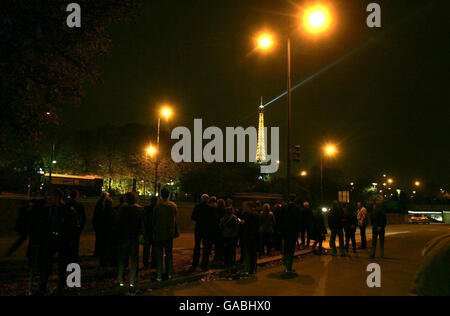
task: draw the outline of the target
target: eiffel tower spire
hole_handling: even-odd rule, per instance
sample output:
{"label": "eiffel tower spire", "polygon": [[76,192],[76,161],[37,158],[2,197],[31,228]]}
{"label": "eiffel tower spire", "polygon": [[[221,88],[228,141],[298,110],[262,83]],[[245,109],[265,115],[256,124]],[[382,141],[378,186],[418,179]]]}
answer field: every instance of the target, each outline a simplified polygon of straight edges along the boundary
{"label": "eiffel tower spire", "polygon": [[265,108],[263,102],[263,97],[261,97],[261,104],[259,107],[259,119],[258,132],[257,153],[256,159],[257,163],[262,163],[266,161],[265,140],[265,136],[264,115],[264,110]]}

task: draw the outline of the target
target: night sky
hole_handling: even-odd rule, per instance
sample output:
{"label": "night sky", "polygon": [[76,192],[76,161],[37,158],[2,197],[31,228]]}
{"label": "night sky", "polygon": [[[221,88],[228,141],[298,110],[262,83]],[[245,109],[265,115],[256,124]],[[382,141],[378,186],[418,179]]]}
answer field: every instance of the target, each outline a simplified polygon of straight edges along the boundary
{"label": "night sky", "polygon": [[[382,7],[382,29],[369,29],[366,24],[366,4],[376,1],[340,0],[330,2],[333,6],[333,27],[327,34],[314,37],[299,30],[292,35],[293,83],[297,83],[320,70],[355,48],[362,47],[354,54],[293,93],[293,144],[302,145],[303,162],[295,168],[306,168],[319,163],[320,146],[329,141],[339,144],[339,156],[326,164],[342,169],[350,179],[386,173],[408,185],[415,179],[448,187],[450,183],[448,81],[449,67],[448,32],[448,10],[443,1],[417,1],[405,0],[377,1]],[[111,29],[113,43],[110,56],[99,61],[105,82],[89,88],[80,108],[66,113],[67,125],[78,128],[91,128],[107,124],[120,125],[133,122],[155,125],[155,114],[159,104],[170,103],[177,109],[172,126],[190,126],[195,118],[203,118],[205,126],[258,126],[257,109],[262,95],[266,102],[286,91],[286,48],[284,36],[288,12],[294,16],[308,1],[293,2],[268,0],[145,0],[136,24],[118,25]],[[285,152],[286,97],[270,105],[266,113],[266,126],[280,126],[282,139],[281,154]],[[272,51],[263,53],[256,51],[254,37],[264,29],[273,31],[277,44]]]}

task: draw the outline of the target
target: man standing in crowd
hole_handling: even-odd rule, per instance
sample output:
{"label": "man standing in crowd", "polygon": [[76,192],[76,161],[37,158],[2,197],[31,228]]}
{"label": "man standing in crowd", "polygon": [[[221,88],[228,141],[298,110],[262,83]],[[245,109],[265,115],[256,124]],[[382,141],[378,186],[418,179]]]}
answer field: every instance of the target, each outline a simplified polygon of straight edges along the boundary
{"label": "man standing in crowd", "polygon": [[289,203],[283,206],[283,209],[281,210],[279,227],[284,243],[284,257],[285,271],[288,273],[292,273],[293,271],[292,267],[296,243],[298,237],[300,225],[300,211],[296,204],[295,205],[296,195],[292,193],[289,197]]}
{"label": "man standing in crowd", "polygon": [[338,236],[339,240],[340,255],[345,257],[343,229],[344,216],[343,211],[337,200],[333,201],[333,206],[328,216],[328,221],[329,227],[331,231],[330,240],[330,246],[332,250],[331,255],[336,257],[337,253],[336,244],[335,245],[336,240],[336,236]]}
{"label": "man standing in crowd", "polygon": [[249,202],[244,207],[244,211],[243,216],[244,223],[242,233],[242,244],[244,253],[245,275],[251,275],[256,274],[257,268],[257,254],[259,242],[259,232],[260,220],[259,215],[257,212],[255,203]]}
{"label": "man standing in crowd", "polygon": [[156,261],[154,260],[155,256],[155,252],[154,249],[151,250],[152,245],[153,226],[152,222],[154,209],[158,202],[158,197],[152,196],[150,205],[149,205],[144,208],[144,228],[145,232],[144,236],[143,257],[143,261],[144,269],[149,269],[150,251],[151,251],[151,267],[155,267]]}
{"label": "man standing in crowd", "polygon": [[201,266],[202,270],[207,270],[209,262],[209,257],[211,253],[212,244],[215,231],[216,213],[215,215],[214,209],[210,208],[208,205],[210,198],[206,193],[201,196],[201,200],[200,204],[196,205],[192,214],[191,219],[196,223],[195,228],[195,244],[193,256],[193,261],[191,269],[193,271],[195,271],[198,265],[200,260],[200,255],[201,247],[203,244],[203,249],[202,262]]}
{"label": "man standing in crowd", "polygon": [[[313,253],[317,255],[322,255],[323,253],[323,249],[322,245],[324,240],[325,240],[327,234],[327,230],[325,224],[324,218],[322,210],[318,208],[318,209],[315,210],[313,214],[313,218],[311,230],[311,239],[315,241],[314,242],[312,248]],[[318,245],[319,247],[317,252],[316,250],[316,246]]]}
{"label": "man standing in crowd", "polygon": [[101,268],[102,267],[106,267],[110,263],[111,259],[110,246],[111,238],[113,234],[113,226],[112,222],[113,214],[113,203],[109,193],[103,192],[95,207],[92,222],[96,237],[95,244],[94,256],[99,258]]}
{"label": "man standing in crowd", "polygon": [[313,215],[310,207],[310,203],[306,201],[305,203],[304,201],[301,211],[300,227],[301,245],[303,247],[309,248],[310,246],[311,234],[311,228]]}
{"label": "man standing in crowd", "polygon": [[40,281],[38,294],[43,295],[47,292],[47,285],[48,279],[52,273],[53,267],[53,261],[57,253],[58,274],[58,278],[56,291],[56,295],[62,295],[66,281],[66,269],[72,258],[73,252],[74,238],[77,227],[76,220],[69,208],[63,202],[63,193],[58,190],[50,189],[45,196],[45,205],[39,225],[39,234],[40,264]]}
{"label": "man standing in crowd", "polygon": [[25,205],[20,208],[15,227],[15,231],[19,234],[18,238],[5,255],[7,257],[13,254],[22,244],[28,237],[29,239],[26,255],[27,259],[28,259],[29,275],[28,289],[27,294],[31,296],[33,284],[35,274],[38,268],[38,261],[40,249],[39,244],[39,216],[43,208],[42,200],[31,200]]}
{"label": "man standing in crowd", "polygon": [[387,219],[385,214],[381,206],[374,204],[373,207],[371,216],[372,230],[372,243],[371,258],[374,258],[376,253],[377,241],[378,237],[380,240],[380,257],[384,259],[384,250],[385,232],[385,228],[387,225]]}
{"label": "man standing in crowd", "polygon": [[267,248],[267,255],[271,255],[272,246],[272,242],[274,233],[275,219],[273,214],[270,209],[270,204],[263,204],[263,210],[260,215],[260,232],[261,250],[259,254],[264,255]]}
{"label": "man standing in crowd", "polygon": [[280,222],[280,218],[282,211],[282,205],[280,204],[276,204],[273,209],[273,211],[275,222],[275,226],[274,230],[275,230],[274,234],[273,243],[275,250],[280,251],[281,251],[282,238],[280,232],[279,224]]}
{"label": "man standing in crowd", "polygon": [[130,262],[130,288],[134,288],[136,284],[138,275],[139,255],[139,244],[144,231],[143,224],[143,208],[138,203],[138,195],[134,192],[130,192],[125,195],[126,204],[120,208],[119,212],[118,241],[119,255],[118,276],[119,286],[124,287],[124,277],[126,265]]}
{"label": "man standing in crowd", "polygon": [[163,275],[163,258],[165,252],[165,262],[167,278],[172,280],[173,274],[173,256],[172,252],[173,248],[173,239],[179,236],[176,221],[177,205],[169,200],[170,192],[167,188],[163,188],[161,191],[162,200],[155,206],[153,213],[153,245],[155,249],[157,264],[157,281],[161,283]]}
{"label": "man standing in crowd", "polygon": [[224,217],[226,212],[225,207],[225,200],[221,199],[217,199],[216,216],[216,233],[214,245],[214,263],[218,263],[224,260],[223,253],[223,242],[224,244],[223,236],[220,231],[220,222],[223,217]]}
{"label": "man standing in crowd", "polygon": [[239,234],[240,226],[243,222],[235,215],[231,207],[227,207],[224,215],[220,222],[220,227],[221,233],[223,237],[224,247],[224,260],[225,270],[227,273],[231,273],[232,266],[235,264],[236,250]]}
{"label": "man standing in crowd", "polygon": [[357,212],[357,216],[358,226],[360,230],[361,238],[361,249],[366,249],[367,246],[366,231],[367,226],[368,222],[368,214],[367,210],[360,201],[357,204],[358,209]]}
{"label": "man standing in crowd", "polygon": [[345,249],[347,253],[349,250],[349,246],[351,240],[352,243],[353,251],[355,254],[357,250],[356,244],[356,240],[355,236],[357,223],[357,218],[356,214],[352,211],[349,205],[344,206],[344,222],[345,244]]}
{"label": "man standing in crowd", "polygon": [[73,190],[70,195],[70,199],[68,203],[69,208],[73,213],[75,217],[76,221],[76,228],[74,238],[73,254],[73,258],[74,262],[78,261],[80,240],[81,234],[85,226],[86,222],[86,215],[85,208],[83,204],[78,201],[80,196],[79,191]]}

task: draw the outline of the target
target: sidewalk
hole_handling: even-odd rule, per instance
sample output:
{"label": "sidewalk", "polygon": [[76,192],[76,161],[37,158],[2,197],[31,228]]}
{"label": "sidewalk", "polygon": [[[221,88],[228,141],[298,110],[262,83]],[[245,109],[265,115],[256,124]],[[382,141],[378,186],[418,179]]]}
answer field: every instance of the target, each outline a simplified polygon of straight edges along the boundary
{"label": "sidewalk", "polygon": [[[136,293],[140,294],[167,287],[180,284],[193,282],[204,279],[207,280],[212,278],[219,277],[224,273],[223,269],[214,269],[214,268],[204,272],[193,273],[186,270],[175,275],[174,279],[157,282],[149,280],[144,280],[138,283],[135,289]],[[190,253],[192,255],[194,239],[194,234],[182,234],[179,238],[174,241],[174,252]],[[127,295],[129,292],[129,288],[120,288],[116,286],[116,287],[94,290],[90,290],[79,294],[91,296],[97,295],[102,296],[114,296]],[[258,266],[262,267],[271,264],[282,264],[283,255],[278,254],[273,256],[258,259]],[[312,253],[311,248],[295,252],[295,258],[307,255]],[[368,228],[366,234],[369,249],[371,245],[371,228]],[[328,234],[327,239],[323,244],[324,249],[329,250],[329,236]],[[357,231],[356,240],[359,247],[361,239],[360,236],[359,231]],[[232,277],[240,278],[242,275],[238,273]],[[174,255],[174,259],[178,261],[181,259],[175,255]],[[335,245],[339,246],[339,240],[337,240]],[[395,232],[386,234],[396,234]],[[240,252],[238,248],[238,255]]]}
{"label": "sidewalk", "polygon": [[[139,282],[135,288],[135,293],[140,294],[163,288],[180,284],[193,282],[204,279],[206,280],[220,276],[224,271],[222,268],[214,268],[204,272],[195,272],[185,271],[175,275],[174,279],[158,282],[147,280]],[[90,290],[79,293],[76,295],[91,296],[122,296],[130,293],[129,287],[120,288],[116,285],[115,287],[96,290]],[[257,263],[259,267],[262,267],[271,264],[281,263],[283,258],[281,254],[273,256],[258,259]],[[304,250],[296,251],[293,257],[297,258],[312,253],[312,249],[306,249]],[[243,277],[242,273],[237,273],[229,277],[235,278],[239,278]]]}
{"label": "sidewalk", "polygon": [[[174,266],[175,278],[169,281],[164,281],[160,283],[153,282],[154,270],[142,270],[142,246],[140,256],[140,266],[138,291],[147,291],[172,285],[223,276],[223,269],[217,269],[212,265],[213,269],[206,272],[196,273],[192,273],[188,271],[192,263],[192,259],[194,242],[194,235],[191,233],[186,233],[174,240]],[[94,250],[95,238],[94,234],[86,234],[81,237],[80,249],[82,276],[82,289],[68,291],[67,295],[124,295],[129,290],[119,289],[115,287],[117,280],[117,274],[113,268],[103,269],[99,268],[98,260],[92,256]],[[6,286],[0,289],[0,295],[23,295],[26,291],[26,285],[28,281],[28,269],[25,254],[27,246],[26,241],[17,252],[12,256],[8,258],[0,257],[0,277],[4,282]],[[274,256],[268,257],[264,257],[258,260],[258,265],[262,266],[270,264],[281,264],[282,259],[282,255],[274,252]],[[16,238],[0,238],[0,250],[2,254],[10,247]],[[394,234],[403,233],[394,227],[389,227],[387,236]],[[296,252],[295,256],[303,256],[311,253],[310,249],[300,251]],[[369,248],[371,245],[371,229],[368,229],[367,234]],[[50,285],[54,287],[55,281],[55,275],[53,275],[50,281]],[[323,244],[324,248],[329,248],[329,239]],[[357,243],[360,242],[359,232],[357,232]],[[237,252],[239,259],[240,251],[238,248]],[[34,281],[35,285],[37,285],[37,280]]]}

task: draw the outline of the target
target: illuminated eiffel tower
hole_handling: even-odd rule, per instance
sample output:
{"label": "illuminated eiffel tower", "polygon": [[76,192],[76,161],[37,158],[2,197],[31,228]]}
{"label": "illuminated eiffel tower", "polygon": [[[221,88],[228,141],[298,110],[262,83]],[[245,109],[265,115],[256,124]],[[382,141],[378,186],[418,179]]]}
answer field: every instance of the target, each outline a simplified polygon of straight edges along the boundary
{"label": "illuminated eiffel tower", "polygon": [[256,159],[257,163],[261,164],[265,162],[266,160],[266,156],[265,135],[264,116],[264,112],[265,108],[263,103],[263,99],[261,96],[261,104],[259,107],[259,118],[258,133],[257,152]]}

